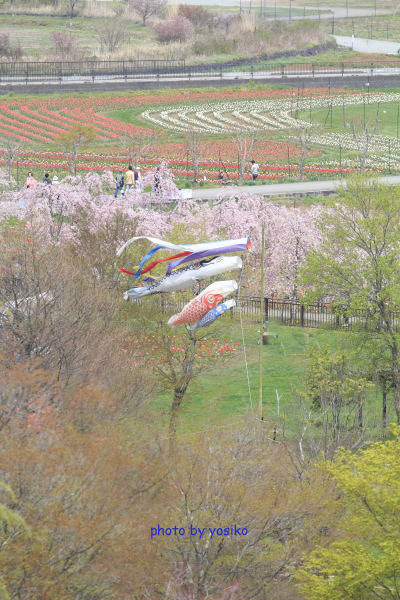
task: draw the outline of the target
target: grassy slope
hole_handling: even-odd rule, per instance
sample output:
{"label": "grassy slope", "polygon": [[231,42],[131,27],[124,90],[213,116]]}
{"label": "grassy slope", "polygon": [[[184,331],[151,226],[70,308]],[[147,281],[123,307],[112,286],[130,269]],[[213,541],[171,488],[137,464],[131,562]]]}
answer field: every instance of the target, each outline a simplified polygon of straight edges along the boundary
{"label": "grassy slope", "polygon": [[[386,136],[397,137],[398,103],[380,103],[379,108],[379,133]],[[330,114],[328,118],[328,109],[316,110],[312,110],[312,116],[313,122],[322,126],[328,127],[328,130],[339,133],[347,132],[350,130],[344,125],[343,107],[333,107],[332,116],[332,128],[330,128]],[[376,117],[377,107],[377,102],[369,103],[368,94],[365,94],[365,116],[366,122],[374,123]],[[346,108],[347,122],[350,122],[352,118],[363,121],[364,117],[364,105],[358,105],[356,106],[350,106]],[[299,118],[309,119],[309,113],[307,112],[299,112]]]}
{"label": "grassy slope", "polygon": [[[4,15],[0,16],[0,30],[5,30],[10,34],[12,41],[20,41],[24,54],[28,54],[38,60],[42,60],[43,51],[50,51],[53,45],[51,32],[65,32],[73,36],[81,49],[91,54],[96,53],[99,45],[93,28],[104,23],[104,19],[96,18],[75,17],[72,22],[74,27],[69,27],[71,20],[65,17],[18,15]],[[127,19],[126,24],[132,37],[137,44],[143,41],[154,40],[155,34],[150,28],[141,26]],[[63,60],[61,56],[59,60]]]}
{"label": "grassy slope", "polygon": [[[280,416],[285,420],[287,427],[293,431],[297,431],[301,425],[302,415],[293,394],[293,387],[301,390],[303,376],[307,367],[307,351],[327,344],[332,350],[340,344],[342,332],[287,327],[271,323],[268,331],[279,336],[271,345],[263,346],[263,397],[265,419],[274,420],[277,408],[276,389],[282,397],[280,401]],[[239,352],[233,358],[213,371],[204,374],[190,387],[183,407],[182,430],[186,432],[203,427],[208,423],[212,426],[222,422],[251,412],[251,402],[249,393],[244,352]],[[259,346],[257,345],[259,325],[245,323],[244,330],[253,410],[257,412]],[[163,422],[167,421],[172,396],[165,394],[154,400],[153,407],[158,416]],[[379,414],[380,408],[380,395],[376,387],[371,387],[368,396],[368,409]],[[232,331],[226,339],[242,343],[241,327],[237,323]]]}

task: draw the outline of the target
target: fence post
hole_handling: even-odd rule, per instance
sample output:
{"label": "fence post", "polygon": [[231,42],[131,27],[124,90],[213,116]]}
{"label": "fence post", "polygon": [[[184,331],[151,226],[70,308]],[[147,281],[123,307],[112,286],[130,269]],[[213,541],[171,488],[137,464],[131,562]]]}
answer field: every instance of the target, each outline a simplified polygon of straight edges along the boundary
{"label": "fence post", "polygon": [[267,297],[265,298],[264,299],[264,309],[265,321],[268,321],[269,303],[268,297]]}
{"label": "fence post", "polygon": [[300,326],[303,327],[304,327],[304,304],[301,304],[300,307]]}
{"label": "fence post", "polygon": [[26,63],[26,84],[28,84],[29,67],[29,63]]}

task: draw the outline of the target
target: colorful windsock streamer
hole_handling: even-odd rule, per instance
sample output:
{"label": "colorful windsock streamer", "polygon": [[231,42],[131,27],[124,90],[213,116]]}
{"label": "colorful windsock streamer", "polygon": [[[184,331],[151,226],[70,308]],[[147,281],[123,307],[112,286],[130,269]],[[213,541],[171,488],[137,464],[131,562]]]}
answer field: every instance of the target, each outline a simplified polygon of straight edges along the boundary
{"label": "colorful windsock streamer", "polygon": [[174,328],[181,324],[188,323],[188,324],[197,322],[222,300],[238,288],[236,281],[231,280],[229,281],[221,281],[213,283],[209,286],[195,298],[188,303],[179,314],[172,316],[167,323]]}
{"label": "colorful windsock streamer", "polygon": [[242,262],[241,257],[217,257],[210,260],[206,260],[182,267],[181,269],[177,270],[146,287],[136,287],[129,290],[125,293],[125,298],[133,300],[158,293],[163,293],[179,291],[189,288],[207,278],[219,275],[232,270],[242,268]]}
{"label": "colorful windsock streamer", "polygon": [[[147,272],[156,266],[159,262],[173,260],[169,266],[166,274],[170,274],[175,269],[189,261],[198,260],[215,255],[251,250],[251,242],[249,237],[232,240],[227,240],[194,244],[183,244],[179,245],[170,243],[160,239],[144,236],[134,237],[127,241],[117,252],[117,256],[121,256],[122,252],[134,242],[138,240],[145,239],[157,245],[156,247],[149,251],[141,261],[137,271],[133,273],[134,278],[138,278],[143,272]],[[179,251],[179,255],[155,261],[150,265],[144,269],[143,268],[146,262],[160,249],[169,249]]]}
{"label": "colorful windsock streamer", "polygon": [[206,327],[212,324],[225,312],[229,309],[236,306],[236,300],[231,299],[215,307],[205,314],[196,325],[187,328],[191,331],[194,331],[202,327]]}

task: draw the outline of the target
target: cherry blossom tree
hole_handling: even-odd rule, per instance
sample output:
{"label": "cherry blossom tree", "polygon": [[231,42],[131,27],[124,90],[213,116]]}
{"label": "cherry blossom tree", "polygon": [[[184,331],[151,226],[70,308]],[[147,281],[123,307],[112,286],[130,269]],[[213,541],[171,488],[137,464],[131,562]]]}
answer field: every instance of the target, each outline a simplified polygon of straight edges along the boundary
{"label": "cherry blossom tree", "polygon": [[307,155],[311,145],[316,138],[318,132],[316,128],[305,123],[299,120],[295,125],[296,138],[299,143],[301,148],[300,163],[300,167],[301,179],[304,180],[305,174],[304,168]]}
{"label": "cherry blossom tree", "polygon": [[79,123],[68,131],[58,136],[55,141],[56,145],[64,154],[69,167],[70,173],[72,175],[76,175],[76,166],[79,152],[85,149],[89,144],[93,142],[96,137],[96,133],[93,127],[84,125]]}
{"label": "cherry blossom tree", "polygon": [[195,32],[194,26],[190,20],[182,16],[178,16],[172,17],[158,23],[154,28],[157,33],[158,40],[162,43],[169,43],[175,41],[182,42],[192,37]]}
{"label": "cherry blossom tree", "polygon": [[148,155],[152,147],[158,142],[159,136],[158,132],[154,131],[154,132],[135,130],[135,133],[125,133],[120,139],[121,146],[123,147],[126,152],[129,165],[139,165],[140,161],[145,159]]}
{"label": "cherry blossom tree", "polygon": [[6,137],[1,142],[3,146],[3,152],[5,156],[7,167],[7,175],[10,180],[11,178],[11,170],[12,166],[18,155],[18,151],[21,143],[19,139],[14,135],[10,135]]}
{"label": "cherry blossom tree", "polygon": [[138,13],[142,20],[142,26],[145,26],[148,18],[156,14],[158,14],[167,3],[167,0],[124,0]]}
{"label": "cherry blossom tree", "polygon": [[201,134],[192,128],[185,134],[185,140],[188,154],[193,165],[194,183],[198,182],[197,181],[199,166],[199,162],[202,158],[205,148],[202,138]]}
{"label": "cherry blossom tree", "polygon": [[300,267],[310,248],[318,248],[320,243],[320,234],[316,226],[316,220],[321,211],[320,207],[312,207],[306,211],[267,203],[263,197],[251,194],[232,188],[222,191],[213,206],[199,206],[193,201],[183,201],[179,202],[171,218],[185,223],[185,235],[195,237],[198,230],[203,239],[237,238],[249,235],[252,241],[253,253],[252,257],[244,256],[245,266],[243,283],[249,295],[259,294],[259,278],[261,247],[261,230],[264,223],[266,244],[265,261],[265,295],[284,295],[297,299],[300,293],[298,283]]}
{"label": "cherry blossom tree", "polygon": [[[251,295],[258,294],[261,244],[261,226],[265,224],[265,293],[298,299],[302,292],[298,284],[300,266],[310,249],[318,249],[321,235],[314,224],[323,209],[314,206],[307,210],[290,208],[266,202],[264,198],[232,188],[221,191],[213,206],[205,205],[181,197],[167,164],[163,163],[159,167],[149,170],[143,177],[143,189],[154,188],[150,193],[131,189],[124,197],[114,198],[110,193],[113,183],[111,172],[104,172],[101,176],[94,173],[81,177],[67,177],[57,187],[38,183],[34,188],[8,193],[8,201],[0,202],[0,219],[17,216],[26,222],[28,228],[34,229],[45,245],[73,243],[77,253],[96,268],[100,279],[108,279],[112,283],[118,275],[119,264],[115,257],[115,250],[133,235],[151,235],[162,238],[168,236],[178,242],[194,242],[251,236],[253,255],[243,254],[245,264],[242,280],[242,292]],[[170,211],[164,208],[173,200],[175,204]],[[154,185],[157,178],[159,185]]]}
{"label": "cherry blossom tree", "polygon": [[232,25],[237,19],[237,18],[236,14],[232,13],[224,12],[219,12],[214,18],[214,22],[217,27],[222,27],[225,31],[225,33],[227,36]]}
{"label": "cherry blossom tree", "polygon": [[238,154],[238,161],[239,175],[238,182],[240,186],[242,183],[246,167],[250,160],[255,146],[261,139],[263,137],[264,133],[262,129],[257,130],[255,129],[243,128],[245,129],[238,129],[235,134],[232,140],[236,147]]}

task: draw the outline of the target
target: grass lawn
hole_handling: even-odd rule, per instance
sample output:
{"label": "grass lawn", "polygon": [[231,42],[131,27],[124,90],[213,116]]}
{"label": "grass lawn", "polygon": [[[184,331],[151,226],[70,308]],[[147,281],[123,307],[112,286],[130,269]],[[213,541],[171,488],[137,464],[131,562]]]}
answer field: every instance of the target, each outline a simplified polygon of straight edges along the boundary
{"label": "grass lawn", "polygon": [[[205,373],[190,387],[184,400],[180,427],[183,432],[197,431],[207,425],[211,427],[220,423],[229,421],[246,414],[257,413],[258,391],[259,346],[257,342],[259,325],[246,323],[244,327],[244,332],[251,397],[249,392],[244,351],[240,352],[214,370]],[[307,351],[328,345],[332,350],[339,346],[343,335],[352,335],[338,331],[334,331],[289,327],[271,323],[268,329],[269,333],[278,335],[271,345],[263,346],[263,393],[264,419],[274,421],[277,417],[277,403],[276,390],[280,397],[280,417],[289,431],[299,431],[303,417],[293,393],[293,388],[302,389],[303,385],[302,379],[307,368]],[[167,423],[169,410],[172,400],[171,394],[164,394],[153,400],[153,408],[162,422]],[[373,386],[368,391],[368,407],[365,412],[370,410],[378,415],[380,410],[380,390]],[[227,334],[227,339],[242,343],[242,336],[239,323],[235,323],[231,333]]]}
{"label": "grass lawn", "polygon": [[[357,121],[364,122],[364,104],[354,106],[347,106],[346,111],[344,115],[342,106],[334,106],[332,110],[332,128],[330,127],[331,121],[331,116],[329,112],[329,108],[325,108],[318,110],[312,109],[312,122],[322,126],[330,132],[335,132],[340,133],[349,132],[349,128],[345,124],[350,123],[353,118]],[[393,103],[379,103],[379,134],[394,137],[398,136],[397,125],[400,103],[391,102]],[[369,103],[368,92],[365,95],[365,121],[374,124],[377,112],[377,102]],[[309,111],[299,112],[299,119],[309,120]]]}
{"label": "grass lawn", "polygon": [[[42,15],[38,16],[28,15],[8,15],[0,14],[0,30],[6,30],[10,35],[13,42],[20,41],[23,52],[38,60],[43,60],[43,51],[48,52],[53,48],[54,44],[51,33],[56,32],[63,32],[69,34],[77,44],[79,49],[94,56],[99,50],[99,42],[96,36],[95,27],[104,24],[104,18],[88,18],[77,16],[72,19],[72,29],[70,25],[71,21],[69,17],[62,17]],[[139,25],[130,20],[126,20],[126,25],[132,37],[136,44],[155,40],[155,32],[149,28]],[[58,60],[66,60],[61,55]],[[77,60],[81,60],[78,55]]]}

